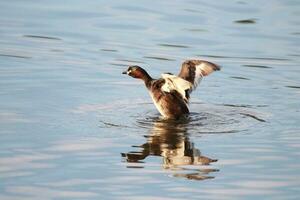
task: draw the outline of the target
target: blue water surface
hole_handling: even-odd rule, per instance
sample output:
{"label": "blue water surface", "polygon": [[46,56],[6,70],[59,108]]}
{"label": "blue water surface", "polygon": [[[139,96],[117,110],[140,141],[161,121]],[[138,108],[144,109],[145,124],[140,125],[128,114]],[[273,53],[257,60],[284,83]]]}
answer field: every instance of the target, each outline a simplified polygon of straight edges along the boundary
{"label": "blue water surface", "polygon": [[[77,199],[155,199],[159,200],[202,199],[300,199],[300,142],[300,2],[295,0],[245,1],[231,0],[211,2],[202,0],[155,1],[92,1],[72,0],[24,1],[0,1],[0,199],[6,200]],[[223,69],[207,77],[192,95],[190,109],[192,113],[188,119],[174,122],[161,120],[142,82],[120,74],[129,65],[141,65],[155,78],[164,72],[178,73],[182,62],[187,59],[203,59],[219,64]]]}

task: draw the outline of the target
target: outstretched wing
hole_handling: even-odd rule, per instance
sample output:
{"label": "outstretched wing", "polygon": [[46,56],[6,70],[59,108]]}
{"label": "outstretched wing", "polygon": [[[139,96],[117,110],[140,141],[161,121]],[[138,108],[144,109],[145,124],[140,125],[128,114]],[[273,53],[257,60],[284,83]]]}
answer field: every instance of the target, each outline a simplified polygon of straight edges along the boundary
{"label": "outstretched wing", "polygon": [[197,86],[199,84],[203,77],[208,75],[214,71],[219,70],[221,69],[218,65],[211,63],[207,61],[199,60],[186,60],[182,65],[181,71],[178,76],[177,76],[170,74],[162,74],[162,78],[163,78],[165,83],[161,86],[162,91],[170,93],[170,92],[175,90],[176,91],[180,94],[185,102],[186,103],[188,103],[190,94]]}
{"label": "outstretched wing", "polygon": [[182,65],[182,66],[181,70],[178,76],[183,79],[189,82],[193,85],[192,90],[194,90],[198,85],[204,76],[206,76],[210,74],[215,71],[220,70],[220,67],[217,65],[213,63],[207,61],[201,60],[186,60]]}

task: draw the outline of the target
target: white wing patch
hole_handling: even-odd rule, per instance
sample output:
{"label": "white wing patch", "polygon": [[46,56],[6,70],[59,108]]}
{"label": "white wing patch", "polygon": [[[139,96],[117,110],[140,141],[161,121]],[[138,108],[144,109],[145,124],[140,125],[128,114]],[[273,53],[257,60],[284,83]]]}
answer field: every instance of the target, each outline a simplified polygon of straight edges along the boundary
{"label": "white wing patch", "polygon": [[175,90],[182,95],[182,96],[187,103],[188,101],[188,97],[187,99],[185,90],[189,90],[193,88],[193,86],[190,82],[183,79],[177,76],[168,74],[162,74],[162,78],[165,80],[165,84],[160,88],[165,92],[169,92],[173,90]]}
{"label": "white wing patch", "polygon": [[193,87],[193,90],[196,89],[196,88],[199,84],[201,81],[203,77],[204,76],[202,70],[207,66],[203,63],[200,64],[195,66],[196,70],[195,71],[195,75]]}

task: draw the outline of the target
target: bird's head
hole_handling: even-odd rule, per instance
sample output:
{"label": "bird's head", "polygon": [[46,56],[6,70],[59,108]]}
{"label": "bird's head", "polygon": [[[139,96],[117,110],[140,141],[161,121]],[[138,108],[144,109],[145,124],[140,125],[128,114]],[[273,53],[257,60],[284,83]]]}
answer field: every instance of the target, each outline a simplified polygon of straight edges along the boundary
{"label": "bird's head", "polygon": [[136,65],[132,66],[129,66],[127,70],[122,73],[122,74],[126,74],[134,78],[143,79],[143,77],[147,76],[148,75],[146,71],[142,68]]}

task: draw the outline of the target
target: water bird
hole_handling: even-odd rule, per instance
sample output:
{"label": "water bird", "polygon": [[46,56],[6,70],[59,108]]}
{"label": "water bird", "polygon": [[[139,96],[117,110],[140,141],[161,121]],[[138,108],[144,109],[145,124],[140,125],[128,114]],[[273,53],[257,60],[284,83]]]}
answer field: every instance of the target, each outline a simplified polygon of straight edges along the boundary
{"label": "water bird", "polygon": [[162,77],[158,79],[154,79],[141,67],[136,65],[130,66],[123,73],[135,78],[143,80],[157,109],[164,118],[169,119],[178,119],[185,116],[189,113],[188,105],[191,93],[196,89],[202,79],[210,74],[215,71],[220,70],[220,66],[211,62],[203,60],[186,60],[182,65],[180,73],[177,76],[170,73],[165,73],[160,76]]}

